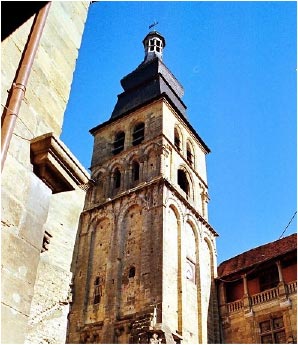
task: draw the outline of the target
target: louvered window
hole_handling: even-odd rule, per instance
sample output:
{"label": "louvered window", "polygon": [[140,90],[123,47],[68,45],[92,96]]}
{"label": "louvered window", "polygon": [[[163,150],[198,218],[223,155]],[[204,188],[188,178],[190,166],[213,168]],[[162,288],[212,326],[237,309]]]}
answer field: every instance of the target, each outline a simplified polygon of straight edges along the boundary
{"label": "louvered window", "polygon": [[119,132],[115,135],[115,139],[113,145],[113,154],[117,154],[124,150],[125,134],[122,130],[121,132]]}
{"label": "louvered window", "polygon": [[133,146],[140,144],[144,139],[144,127],[145,129],[144,123],[139,123],[134,127],[133,134],[132,142]]}

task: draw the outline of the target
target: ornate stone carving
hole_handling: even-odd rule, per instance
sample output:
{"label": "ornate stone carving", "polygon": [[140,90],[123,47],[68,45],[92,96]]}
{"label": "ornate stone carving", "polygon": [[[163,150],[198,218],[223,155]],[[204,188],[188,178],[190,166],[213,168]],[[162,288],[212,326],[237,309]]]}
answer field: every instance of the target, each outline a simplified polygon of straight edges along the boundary
{"label": "ornate stone carving", "polygon": [[149,343],[152,344],[161,344],[162,342],[162,340],[157,333],[153,333],[151,338],[150,339]]}

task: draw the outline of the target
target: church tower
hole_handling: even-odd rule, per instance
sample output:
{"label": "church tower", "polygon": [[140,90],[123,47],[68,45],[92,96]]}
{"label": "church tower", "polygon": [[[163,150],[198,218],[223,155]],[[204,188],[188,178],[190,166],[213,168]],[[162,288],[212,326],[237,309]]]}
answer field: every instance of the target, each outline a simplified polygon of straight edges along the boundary
{"label": "church tower", "polygon": [[208,222],[208,190],[206,168],[206,159],[209,149],[187,120],[186,107],[181,98],[184,92],[182,86],[161,60],[166,43],[164,37],[156,31],[152,31],[144,39],[145,59],[136,69],[120,81],[124,91],[120,94],[110,119],[89,131],[94,137],[94,146],[91,170],[93,185],[89,188],[81,218],[74,258],[73,300],[70,313],[67,341],[71,343],[213,343],[218,342],[217,302],[214,281],[216,270],[216,251],[215,238],[217,234]]}

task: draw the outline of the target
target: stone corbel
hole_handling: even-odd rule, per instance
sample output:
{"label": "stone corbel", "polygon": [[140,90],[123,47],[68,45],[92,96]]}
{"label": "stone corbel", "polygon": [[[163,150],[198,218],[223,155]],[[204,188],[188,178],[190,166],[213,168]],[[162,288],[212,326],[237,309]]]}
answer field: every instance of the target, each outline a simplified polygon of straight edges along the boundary
{"label": "stone corbel", "polygon": [[64,144],[57,138],[52,133],[48,133],[33,139],[30,144],[30,150],[31,162],[33,166],[33,171],[52,191],[52,193],[59,193],[74,190],[89,183],[89,175],[79,162]]}

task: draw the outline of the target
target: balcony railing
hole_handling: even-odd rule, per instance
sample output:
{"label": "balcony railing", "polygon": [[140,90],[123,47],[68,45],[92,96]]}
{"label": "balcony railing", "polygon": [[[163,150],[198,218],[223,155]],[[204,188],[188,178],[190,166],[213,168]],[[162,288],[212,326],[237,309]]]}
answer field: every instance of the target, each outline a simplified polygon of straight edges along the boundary
{"label": "balcony railing", "polygon": [[292,282],[288,284],[287,285],[287,293],[289,294],[296,293],[297,291],[297,281],[293,281],[295,282]]}
{"label": "balcony railing", "polygon": [[[275,288],[266,290],[262,292],[249,296],[249,301],[251,306],[253,306],[271,301],[278,298],[279,294],[279,288],[277,287]],[[243,299],[240,299],[226,304],[228,314],[229,313],[235,313],[240,311],[244,309],[244,304]],[[292,294],[297,292],[297,281],[295,281],[287,284],[286,285],[286,290],[288,295]]]}
{"label": "balcony railing", "polygon": [[266,290],[262,292],[251,296],[251,304],[254,305],[270,301],[277,298],[278,296],[278,288],[274,288],[272,289]]}
{"label": "balcony railing", "polygon": [[227,304],[227,307],[228,313],[231,313],[239,311],[243,309],[243,302],[242,300],[238,300]]}

